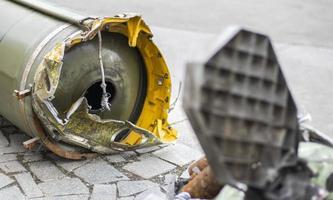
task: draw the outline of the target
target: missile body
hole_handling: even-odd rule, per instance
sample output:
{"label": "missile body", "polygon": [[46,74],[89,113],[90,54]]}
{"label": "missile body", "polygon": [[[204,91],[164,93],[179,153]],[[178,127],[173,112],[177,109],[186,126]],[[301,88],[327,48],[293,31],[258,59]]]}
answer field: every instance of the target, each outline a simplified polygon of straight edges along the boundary
{"label": "missile body", "polygon": [[106,153],[114,153],[176,140],[176,131],[169,126],[167,119],[170,101],[171,83],[169,72],[161,53],[152,41],[152,34],[149,28],[138,15],[118,15],[113,17],[95,18],[85,16],[37,1],[14,0],[0,2],[0,85],[0,114],[29,135],[37,139],[50,150],[63,157],[74,159],[91,156],[91,152]]}

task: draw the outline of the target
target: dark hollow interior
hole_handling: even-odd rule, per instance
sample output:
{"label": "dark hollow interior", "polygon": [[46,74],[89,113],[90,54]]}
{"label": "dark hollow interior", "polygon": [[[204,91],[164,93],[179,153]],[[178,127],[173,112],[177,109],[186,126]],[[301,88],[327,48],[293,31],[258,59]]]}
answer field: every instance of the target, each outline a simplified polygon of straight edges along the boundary
{"label": "dark hollow interior", "polygon": [[[101,109],[101,101],[103,93],[103,90],[101,86],[102,82],[100,81],[98,81],[90,86],[87,90],[84,96],[85,96],[87,100],[89,105],[91,106],[91,110],[97,110]],[[107,93],[111,94],[111,97],[109,98],[109,102],[112,106],[112,101],[116,95],[116,88],[112,82],[108,81],[106,81],[106,89]]]}

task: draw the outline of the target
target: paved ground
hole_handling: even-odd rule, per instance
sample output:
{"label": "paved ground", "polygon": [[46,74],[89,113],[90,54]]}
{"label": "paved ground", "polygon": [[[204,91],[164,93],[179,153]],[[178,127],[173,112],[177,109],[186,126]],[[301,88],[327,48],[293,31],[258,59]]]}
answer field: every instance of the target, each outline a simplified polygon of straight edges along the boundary
{"label": "paved ground", "polygon": [[142,149],[136,151],[123,153],[118,155],[99,156],[95,158],[81,161],[71,161],[60,158],[41,147],[33,151],[28,151],[22,147],[22,143],[29,138],[22,133],[5,120],[1,120],[0,145],[0,200],[21,200],[25,199],[46,200],[60,200],[64,199],[77,200],[114,200],[118,199],[127,200],[137,200],[146,199],[150,194],[152,199],[166,199],[169,190],[168,186],[173,177],[181,177],[185,178],[189,174],[184,173],[190,163],[195,160],[202,157],[202,153],[179,142],[168,146],[164,145]]}
{"label": "paved ground", "polygon": [[[158,0],[124,0],[120,1],[102,0],[93,1],[83,0],[49,0],[59,4],[96,15],[111,15],[124,12],[137,12],[143,15],[155,34],[154,39],[162,51],[169,65],[173,79],[173,99],[176,95],[179,83],[183,80],[186,61],[198,58],[214,41],[216,34],[230,24],[238,24],[267,33],[272,37],[288,81],[300,108],[310,112],[313,117],[313,124],[319,129],[333,136],[333,108],[331,101],[333,94],[331,75],[333,71],[333,40],[331,34],[333,30],[333,2],[328,0],[298,0],[290,1],[286,0],[274,1],[255,0],[245,2],[240,0],[228,1],[198,0],[194,1],[188,0],[173,2]],[[0,184],[0,199],[22,199],[26,198],[43,199],[142,199],[150,190],[162,197],[166,191],[165,175],[170,174],[181,175],[189,163],[201,155],[201,150],[181,108],[181,102],[178,102],[176,109],[170,115],[170,120],[179,131],[180,135],[179,141],[173,146],[155,148],[113,156],[102,156],[92,160],[74,162],[61,159],[46,151],[28,152],[22,148],[21,144],[26,138],[16,130],[10,127],[4,130],[0,137]]]}

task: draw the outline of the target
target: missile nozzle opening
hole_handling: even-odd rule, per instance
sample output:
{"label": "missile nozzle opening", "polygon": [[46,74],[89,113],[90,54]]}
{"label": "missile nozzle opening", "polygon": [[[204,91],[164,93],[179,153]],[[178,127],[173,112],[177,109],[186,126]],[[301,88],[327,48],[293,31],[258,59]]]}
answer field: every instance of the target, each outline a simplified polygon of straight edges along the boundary
{"label": "missile nozzle opening", "polygon": [[[102,82],[100,81],[93,83],[86,91],[84,95],[88,102],[89,106],[90,106],[92,111],[97,111],[101,109],[102,109],[101,103],[103,92],[103,90],[101,86]],[[112,102],[115,97],[117,92],[116,89],[115,85],[110,81],[106,81],[106,90],[111,96],[108,100],[111,105],[112,105]]]}
{"label": "missile nozzle opening", "polygon": [[[86,28],[92,31],[77,31],[67,37],[63,42],[49,44],[55,46],[48,52],[41,54],[44,58],[35,71],[32,95],[32,108],[45,131],[40,132],[41,137],[50,138],[51,142],[44,142],[52,151],[57,152],[61,149],[66,158],[67,152],[77,152],[77,149],[82,147],[103,154],[129,150],[174,141],[177,137],[176,131],[170,127],[166,120],[168,113],[171,88],[171,81],[166,63],[158,49],[151,39],[152,35],[149,29],[139,16],[127,17],[119,17],[93,20]],[[95,33],[99,30],[103,30],[103,44],[101,48]],[[166,77],[160,85],[154,84],[162,77]],[[106,88],[100,86],[104,79]],[[105,29],[107,25],[112,25],[112,29]],[[54,134],[53,129],[60,132]],[[54,139],[47,135],[55,135]],[[56,144],[56,148],[50,146]]]}

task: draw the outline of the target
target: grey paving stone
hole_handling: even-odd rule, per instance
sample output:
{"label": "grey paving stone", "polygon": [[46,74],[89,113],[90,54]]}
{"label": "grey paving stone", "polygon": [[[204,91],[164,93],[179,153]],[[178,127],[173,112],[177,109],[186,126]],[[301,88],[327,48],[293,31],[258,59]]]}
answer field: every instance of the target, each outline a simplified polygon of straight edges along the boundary
{"label": "grey paving stone", "polygon": [[179,136],[177,140],[177,143],[179,143],[187,145],[187,146],[197,150],[197,151],[202,152],[204,152],[203,151],[199,142],[195,134],[189,121],[190,120],[187,120],[183,121],[179,122],[181,123],[177,123],[173,125],[172,126],[172,127],[179,131],[181,131],[181,135],[180,133]]}
{"label": "grey paving stone", "polygon": [[141,192],[153,187],[157,187],[158,185],[150,181],[146,180],[141,180],[143,181],[121,181],[117,183],[118,191],[120,197],[130,196]]}
{"label": "grey paving stone", "polygon": [[44,156],[39,153],[35,152],[30,152],[28,153],[27,153],[23,155],[23,160],[21,160],[25,163],[31,162],[40,161],[44,159],[43,157]]}
{"label": "grey paving stone", "polygon": [[162,192],[161,191],[159,187],[153,187],[155,188],[151,188],[141,193],[135,197],[135,200],[167,200],[167,199],[166,195]]}
{"label": "grey paving stone", "polygon": [[5,188],[1,190],[0,191],[0,199],[3,200],[25,200],[25,198],[21,191],[20,190],[17,186],[10,186],[12,187]]}
{"label": "grey paving stone", "polygon": [[65,176],[54,164],[49,161],[42,161],[38,162],[35,162],[29,163],[30,170],[36,177],[42,181],[44,181],[58,179],[64,178]]}
{"label": "grey paving stone", "polygon": [[161,148],[163,148],[168,146],[172,144],[164,143],[166,144],[163,144],[157,145]]}
{"label": "grey paving stone", "polygon": [[69,171],[69,172],[74,170],[84,165],[90,161],[88,160],[76,161],[61,159],[57,160],[56,163],[57,165],[62,167],[63,168],[67,171]]}
{"label": "grey paving stone", "polygon": [[118,200],[134,200],[135,197],[133,196],[129,196],[131,197],[126,197],[118,198]]}
{"label": "grey paving stone", "polygon": [[10,144],[12,145],[14,144],[23,146],[23,142],[27,141],[27,140],[31,139],[30,137],[25,134],[21,133],[17,133],[13,134],[10,134],[9,136]]}
{"label": "grey paving stone", "polygon": [[0,174],[0,188],[2,188],[14,182],[14,180],[13,180],[7,176],[1,173]]}
{"label": "grey paving stone", "polygon": [[41,190],[47,196],[70,195],[74,195],[89,194],[89,191],[87,187],[82,183],[80,179],[76,178],[66,178],[59,180],[55,180],[43,182],[39,184],[38,185],[38,186]]}
{"label": "grey paving stone", "polygon": [[20,145],[14,144],[8,147],[6,147],[0,148],[0,154],[16,153],[23,153],[29,151],[22,146],[24,145]]}
{"label": "grey paving stone", "polygon": [[50,196],[39,198],[35,198],[30,200],[87,200],[89,199],[89,195],[66,195],[64,196],[54,196],[48,197]]}
{"label": "grey paving stone", "polygon": [[203,154],[185,145],[178,143],[179,144],[171,145],[160,150],[154,152],[153,154],[162,159],[173,163],[180,166],[183,166],[192,162],[202,157],[204,155]]}
{"label": "grey paving stone", "polygon": [[126,160],[121,155],[117,154],[118,155],[112,155],[104,157],[108,160],[108,161],[112,163],[116,163],[125,162]]}
{"label": "grey paving stone", "polygon": [[123,152],[118,155],[120,155],[125,159],[127,160],[137,157],[137,154],[133,151],[125,151],[127,152]]}
{"label": "grey paving stone", "polygon": [[18,172],[26,171],[26,169],[17,161],[9,161],[11,162],[0,163],[0,167],[5,173],[9,173]]}
{"label": "grey paving stone", "polygon": [[118,181],[123,180],[128,180],[128,177],[127,177],[105,161],[100,159],[96,159],[91,162],[73,171],[78,176],[82,178],[86,181],[91,184],[98,184],[109,183]]}
{"label": "grey paving stone", "polygon": [[153,147],[149,147],[135,150],[136,152],[142,154],[147,153],[160,149],[160,147],[158,146],[151,146]]}
{"label": "grey paving stone", "polygon": [[23,142],[24,142],[30,139],[30,137],[25,134],[21,133],[16,133],[14,134],[10,134],[9,136],[10,144],[10,148],[7,149],[7,153],[16,153],[27,152],[28,150],[23,147]]}
{"label": "grey paving stone", "polygon": [[164,176],[164,186],[162,188],[165,192],[166,190],[166,195],[168,199],[174,199],[175,190],[176,176],[177,175],[172,174],[168,174]]}
{"label": "grey paving stone", "polygon": [[123,167],[124,169],[142,177],[146,179],[148,179],[160,174],[165,173],[172,170],[176,168],[177,167],[160,159],[149,155],[144,155],[140,157],[139,156],[140,161],[128,164]]}
{"label": "grey paving stone", "polygon": [[116,200],[117,198],[117,189],[115,184],[109,185],[99,184],[95,184],[97,185],[94,185],[92,193],[91,200]]}
{"label": "grey paving stone", "polygon": [[9,143],[7,139],[0,130],[0,147],[5,147],[9,145]]}
{"label": "grey paving stone", "polygon": [[183,172],[180,176],[180,178],[185,179],[191,178],[190,177],[190,176],[188,172],[188,169],[184,170]]}
{"label": "grey paving stone", "polygon": [[[9,137],[10,145],[7,147],[0,146],[0,153],[12,153],[23,152],[27,151],[23,146],[23,142],[29,139],[30,138],[26,135],[22,133],[13,133],[15,134],[10,134]],[[7,142],[9,141],[6,138]],[[15,128],[14,130],[16,130]]]}
{"label": "grey paving stone", "polygon": [[0,155],[0,163],[11,161],[17,160],[17,155],[15,154],[2,154],[4,155]]}
{"label": "grey paving stone", "polygon": [[23,173],[15,175],[15,178],[23,191],[27,197],[32,198],[40,197],[44,196],[41,190],[40,190],[35,182],[32,177],[30,173]]}

